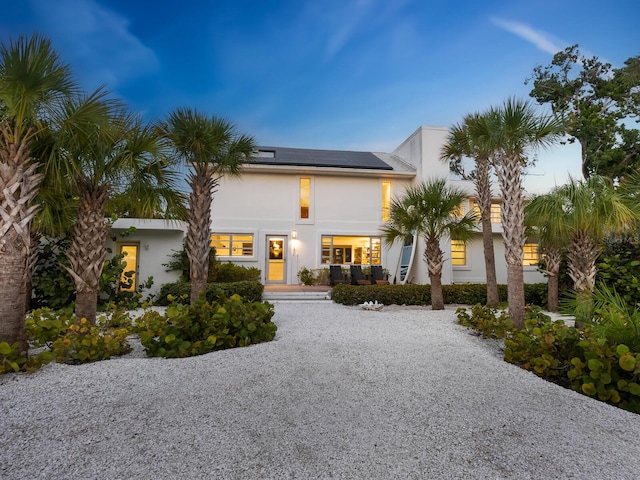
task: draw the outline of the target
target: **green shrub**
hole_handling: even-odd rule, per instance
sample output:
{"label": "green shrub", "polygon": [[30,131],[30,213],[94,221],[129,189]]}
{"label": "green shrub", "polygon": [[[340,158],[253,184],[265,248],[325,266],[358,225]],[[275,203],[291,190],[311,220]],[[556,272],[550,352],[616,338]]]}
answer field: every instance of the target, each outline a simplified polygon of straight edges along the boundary
{"label": "green shrub", "polygon": [[304,285],[312,285],[316,282],[316,278],[313,270],[309,269],[305,267],[302,267],[298,272],[299,281]]}
{"label": "green shrub", "polygon": [[341,284],[336,284],[332,290],[332,299],[337,303],[348,305],[357,305],[362,303],[376,300],[380,303],[387,305],[393,304],[402,305],[429,305],[431,298],[429,285],[366,285],[360,286]]}
{"label": "green shrub", "polygon": [[[209,302],[215,302],[223,296],[228,298],[235,294],[239,295],[249,302],[261,301],[264,287],[259,281],[240,281],[239,282],[225,283],[207,284],[206,296],[205,299]],[[168,299],[169,294],[175,298],[178,303],[190,303],[190,297],[191,285],[188,281],[163,284],[158,294],[158,298],[155,302],[156,305],[166,306],[171,303]]]}
{"label": "green shrub", "polygon": [[255,267],[247,267],[229,262],[224,263],[216,261],[210,266],[208,278],[208,283],[232,283],[246,281],[251,281],[260,282],[261,270]]}
{"label": "green shrub", "polygon": [[73,315],[73,311],[70,309],[55,311],[47,307],[39,309],[33,310],[26,315],[25,322],[26,337],[30,344],[35,347],[44,347],[51,348],[54,341],[63,336],[74,322]]}
{"label": "green shrub", "polygon": [[508,332],[513,329],[513,323],[504,311],[497,315],[497,310],[480,304],[477,304],[468,311],[464,308],[458,308],[456,312],[458,319],[458,323],[469,328],[476,330],[485,338],[494,338],[501,339],[505,338]]}
{"label": "green shrub", "polygon": [[126,328],[115,329],[109,328],[105,330],[98,326],[90,324],[84,317],[79,322],[70,325],[66,333],[52,343],[52,352],[57,362],[74,364],[89,363],[125,354],[132,350],[126,338],[131,332]]}
{"label": "green shrub", "polygon": [[153,311],[146,312],[136,323],[142,344],[148,356],[156,356],[172,358],[198,355],[217,350],[243,346],[272,340],[276,334],[277,326],[270,321],[274,313],[272,304],[256,302],[245,303],[239,295],[233,295],[229,299],[221,298],[219,302],[210,303],[200,300],[193,305],[176,304],[169,306],[163,314]]}
{"label": "green shrub", "polygon": [[588,336],[578,344],[582,350],[582,355],[575,357],[571,360],[572,367],[568,373],[572,388],[579,392],[636,413],[640,413],[640,353],[633,352],[624,344],[613,346],[604,339]]}
{"label": "green shrub", "polygon": [[[427,305],[431,303],[430,285],[407,284],[403,285],[367,285],[361,286],[338,284],[332,289],[332,299],[337,303],[348,305],[356,305],[368,301],[378,300],[378,303],[404,305]],[[461,304],[465,305],[486,304],[486,284],[454,284],[452,285],[443,285],[443,293],[445,304]],[[529,304],[542,306],[546,304],[547,284],[525,284],[525,301]],[[498,285],[500,301],[507,301],[507,285]]]}
{"label": "green shrub", "polygon": [[597,284],[601,284],[605,285],[610,289],[614,289],[627,303],[631,307],[635,308],[636,305],[640,304],[640,245],[637,240],[629,239],[608,239],[599,258],[597,278]]}
{"label": "green shrub", "polygon": [[583,332],[567,325],[561,319],[553,322],[536,307],[528,310],[525,316],[525,327],[521,330],[515,329],[510,332],[505,340],[504,357],[505,361],[518,365],[527,370],[533,371],[539,376],[563,385],[568,386],[566,374],[571,367],[571,361],[573,357],[580,354],[578,344],[582,339]]}

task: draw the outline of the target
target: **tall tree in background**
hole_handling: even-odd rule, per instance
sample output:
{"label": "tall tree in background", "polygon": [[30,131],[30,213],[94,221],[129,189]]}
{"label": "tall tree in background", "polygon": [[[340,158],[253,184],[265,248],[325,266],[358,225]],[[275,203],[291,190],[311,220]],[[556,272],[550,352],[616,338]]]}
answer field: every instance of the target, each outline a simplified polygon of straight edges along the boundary
{"label": "tall tree in background", "polygon": [[51,117],[56,115],[63,100],[77,90],[68,65],[63,64],[48,39],[35,35],[30,37],[21,36],[15,41],[0,45],[0,104],[2,112],[0,116],[0,287],[3,297],[0,307],[0,341],[11,343],[20,342],[26,350],[24,319],[26,308],[26,287],[30,277],[29,264],[31,245],[31,222],[37,210],[32,200],[37,196],[42,176],[38,171],[41,162],[32,155],[32,145]]}
{"label": "tall tree in background", "polygon": [[160,129],[170,142],[177,156],[189,167],[188,182],[191,190],[189,200],[188,217],[188,228],[184,246],[190,262],[191,303],[196,302],[205,291],[208,274],[211,227],[211,208],[214,194],[218,187],[222,177],[226,175],[238,176],[243,163],[252,161],[256,148],[255,142],[252,137],[238,133],[234,125],[226,120],[212,116],[208,116],[189,108],[179,108],[170,113],[167,120],[160,125]]}
{"label": "tall tree in background", "polygon": [[552,144],[560,137],[563,127],[557,119],[538,115],[530,103],[516,99],[510,98],[501,107],[493,108],[481,116],[480,121],[474,123],[470,129],[471,133],[480,143],[483,149],[494,152],[491,158],[499,183],[503,200],[502,219],[507,271],[509,315],[517,328],[524,328],[524,310],[525,306],[523,264],[523,250],[526,238],[525,232],[524,213],[525,202],[522,181],[524,170],[529,162],[528,157],[531,152]]}
{"label": "tall tree in background", "polygon": [[588,58],[580,54],[577,44],[555,54],[550,65],[536,67],[532,77],[525,82],[534,82],[530,95],[540,103],[551,105],[553,112],[564,119],[569,142],[579,142],[581,147],[582,173],[585,179],[595,174],[607,176],[613,180],[620,180],[637,170],[640,165],[640,132],[636,129],[629,129],[623,122],[640,118],[640,56],[628,58],[623,68],[613,69],[610,64],[602,62],[596,57]]}
{"label": "tall tree in background", "polygon": [[409,187],[401,197],[393,200],[390,211],[390,219],[382,229],[384,241],[388,245],[413,235],[415,231],[426,243],[424,255],[428,270],[431,287],[431,301],[433,310],[444,310],[444,301],[441,280],[444,255],[439,242],[444,238],[453,239],[465,242],[471,238],[475,230],[476,221],[475,214],[472,210],[462,217],[457,216],[461,202],[466,199],[467,195],[464,191],[447,186],[447,181],[443,179],[437,179]]}
{"label": "tall tree in background", "polygon": [[[441,158],[450,163],[450,169],[464,178],[473,180],[475,186],[482,230],[485,265],[487,293],[487,305],[494,307],[498,305],[499,299],[491,218],[491,169],[490,158],[494,152],[484,148],[481,132],[482,127],[487,125],[478,113],[466,117],[462,124],[456,124],[450,128],[447,141],[441,153]],[[464,170],[463,161],[465,157],[473,158],[475,167],[474,171],[469,174]],[[472,136],[472,129],[476,137]]]}

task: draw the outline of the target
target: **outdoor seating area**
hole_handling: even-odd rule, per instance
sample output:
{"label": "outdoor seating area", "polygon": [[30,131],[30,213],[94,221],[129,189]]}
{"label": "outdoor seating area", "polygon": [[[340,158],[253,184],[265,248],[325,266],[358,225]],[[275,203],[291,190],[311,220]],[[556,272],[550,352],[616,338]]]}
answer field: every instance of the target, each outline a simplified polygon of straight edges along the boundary
{"label": "outdoor seating area", "polygon": [[381,265],[372,265],[371,267],[365,266],[364,271],[362,265],[350,265],[348,273],[343,270],[343,265],[330,265],[329,270],[329,285],[334,286],[338,284],[365,285],[389,285],[388,275]]}

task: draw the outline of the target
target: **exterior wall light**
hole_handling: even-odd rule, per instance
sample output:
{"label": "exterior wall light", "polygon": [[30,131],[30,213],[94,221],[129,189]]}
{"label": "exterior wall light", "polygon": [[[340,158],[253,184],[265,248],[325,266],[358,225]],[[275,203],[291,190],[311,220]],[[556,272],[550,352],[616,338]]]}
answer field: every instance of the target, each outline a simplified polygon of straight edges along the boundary
{"label": "exterior wall light", "polygon": [[291,231],[291,238],[295,240],[296,239],[298,238],[297,233],[297,229],[296,231],[295,229]]}

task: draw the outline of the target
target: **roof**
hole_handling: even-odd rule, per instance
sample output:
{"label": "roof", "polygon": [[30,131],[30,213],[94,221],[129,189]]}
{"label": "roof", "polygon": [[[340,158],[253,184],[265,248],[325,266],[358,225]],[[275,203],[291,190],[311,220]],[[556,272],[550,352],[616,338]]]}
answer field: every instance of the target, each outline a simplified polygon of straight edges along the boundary
{"label": "roof", "polygon": [[386,163],[374,153],[366,152],[309,149],[278,147],[258,147],[258,154],[255,159],[255,163],[261,165],[277,165],[342,168],[351,169],[361,169],[384,170],[391,171],[395,169],[392,166]]}

